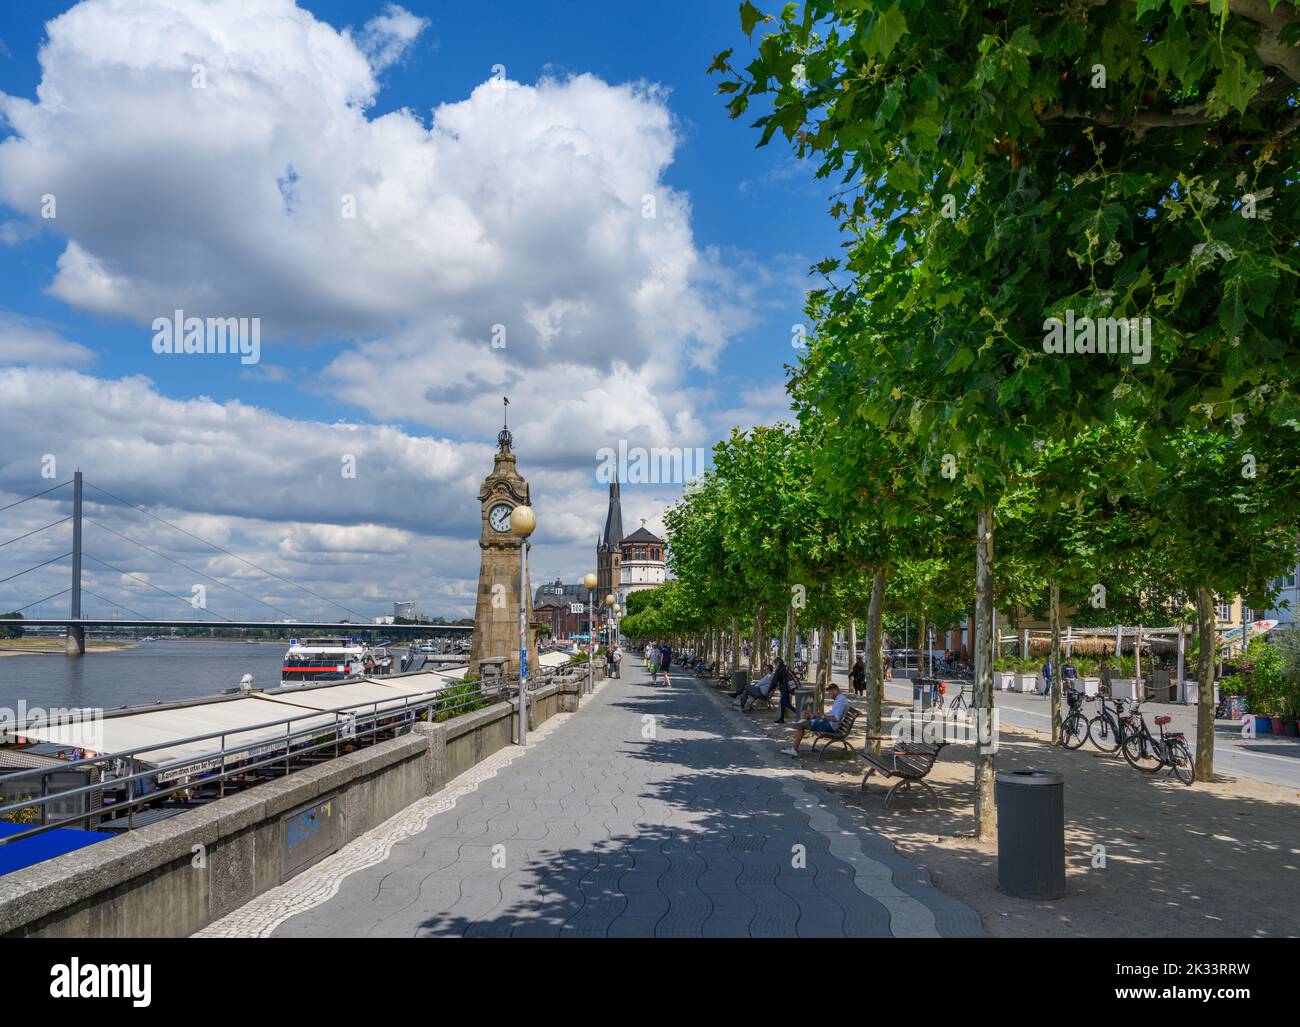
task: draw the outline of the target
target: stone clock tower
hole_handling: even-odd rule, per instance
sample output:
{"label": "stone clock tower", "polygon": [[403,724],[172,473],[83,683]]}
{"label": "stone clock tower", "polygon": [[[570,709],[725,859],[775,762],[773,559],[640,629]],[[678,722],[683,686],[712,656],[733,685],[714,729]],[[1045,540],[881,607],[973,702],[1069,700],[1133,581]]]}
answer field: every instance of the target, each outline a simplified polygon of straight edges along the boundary
{"label": "stone clock tower", "polygon": [[[481,559],[475,614],[475,625],[468,675],[479,675],[479,660],[505,656],[504,674],[517,677],[519,670],[520,539],[510,531],[510,514],[516,505],[531,505],[529,485],[518,472],[512,447],[513,437],[506,426],[498,435],[499,447],[494,459],[494,468],[484,481],[479,493],[482,520],[480,541]],[[529,626],[527,643],[529,680],[538,670],[535,633],[532,623],[532,589],[526,581],[524,591]]]}

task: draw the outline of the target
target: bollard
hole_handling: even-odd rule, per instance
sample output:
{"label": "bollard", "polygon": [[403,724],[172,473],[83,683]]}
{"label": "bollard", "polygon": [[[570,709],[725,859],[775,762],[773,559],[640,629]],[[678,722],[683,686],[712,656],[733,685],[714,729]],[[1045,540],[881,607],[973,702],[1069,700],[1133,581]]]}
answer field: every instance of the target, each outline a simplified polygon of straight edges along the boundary
{"label": "bollard", "polygon": [[1057,899],[1065,894],[1064,779],[1062,774],[1031,770],[997,771],[995,787],[998,835],[998,869],[999,887],[1005,894],[1026,899]]}

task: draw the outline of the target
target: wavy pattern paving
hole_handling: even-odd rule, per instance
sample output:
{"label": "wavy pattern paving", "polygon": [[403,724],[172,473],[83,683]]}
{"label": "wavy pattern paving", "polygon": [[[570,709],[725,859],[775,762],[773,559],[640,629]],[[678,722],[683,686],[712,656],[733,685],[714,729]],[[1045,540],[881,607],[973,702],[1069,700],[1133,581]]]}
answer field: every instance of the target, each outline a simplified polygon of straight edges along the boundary
{"label": "wavy pattern paving", "polygon": [[206,929],[204,935],[365,936],[668,937],[920,936],[981,934],[975,913],[934,889],[926,875],[832,800],[814,798],[795,769],[710,694],[686,678],[672,688],[653,687],[639,668],[629,668],[622,680],[603,683],[576,716],[555,716],[532,737],[529,748],[504,751],[291,881]]}

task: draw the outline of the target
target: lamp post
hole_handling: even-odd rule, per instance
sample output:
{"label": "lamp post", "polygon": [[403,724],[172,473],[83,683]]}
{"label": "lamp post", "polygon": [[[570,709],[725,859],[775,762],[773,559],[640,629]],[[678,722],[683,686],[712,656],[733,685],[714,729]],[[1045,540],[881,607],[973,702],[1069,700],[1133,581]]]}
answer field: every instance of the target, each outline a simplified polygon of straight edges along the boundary
{"label": "lamp post", "polygon": [[527,745],[526,683],[527,677],[527,562],[528,538],[536,528],[536,517],[531,508],[521,504],[512,510],[510,517],[511,532],[520,539],[520,639],[519,718],[518,733],[519,745]]}
{"label": "lamp post", "polygon": [[[611,649],[617,648],[619,632],[618,623],[622,612],[621,607],[617,602],[612,608],[613,617],[611,623]],[[616,662],[615,667],[616,675],[621,678],[621,666]]]}
{"label": "lamp post", "polygon": [[583,583],[588,591],[588,666],[589,670],[588,677],[588,694],[594,690],[593,666],[595,645],[594,640],[594,590],[598,582],[596,574],[588,573],[584,576]]}
{"label": "lamp post", "polygon": [[613,594],[607,594],[604,601],[606,609],[605,634],[605,638],[607,645],[607,651],[611,644],[610,626],[611,626],[615,601]]}

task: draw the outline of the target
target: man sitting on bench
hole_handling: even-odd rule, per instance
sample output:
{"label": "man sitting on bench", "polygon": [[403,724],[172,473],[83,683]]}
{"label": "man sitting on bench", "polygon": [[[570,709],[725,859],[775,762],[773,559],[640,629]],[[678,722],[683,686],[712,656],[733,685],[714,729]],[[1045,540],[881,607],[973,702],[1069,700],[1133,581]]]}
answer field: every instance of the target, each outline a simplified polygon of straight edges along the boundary
{"label": "man sitting on bench", "polygon": [[782,754],[798,758],[799,754],[799,747],[805,734],[809,730],[827,734],[831,734],[837,731],[849,706],[847,696],[842,694],[837,684],[831,683],[828,687],[828,692],[832,700],[831,709],[822,717],[804,714],[797,723],[792,747],[780,750]]}
{"label": "man sitting on bench", "polygon": [[767,699],[773,686],[773,675],[770,665],[763,668],[766,673],[755,682],[747,685],[734,697],[738,706],[743,712],[754,701],[758,699]]}

